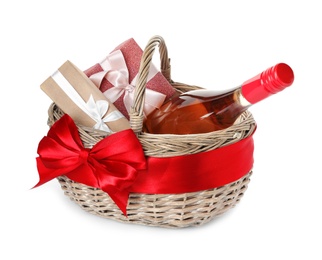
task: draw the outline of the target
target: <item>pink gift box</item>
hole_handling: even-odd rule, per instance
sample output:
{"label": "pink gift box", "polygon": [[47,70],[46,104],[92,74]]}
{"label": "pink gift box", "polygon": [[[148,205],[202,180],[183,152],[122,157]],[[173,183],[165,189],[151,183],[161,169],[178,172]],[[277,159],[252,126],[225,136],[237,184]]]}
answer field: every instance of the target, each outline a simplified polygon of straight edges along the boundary
{"label": "pink gift box", "polygon": [[[137,75],[139,71],[140,64],[143,53],[142,49],[138,45],[133,38],[132,38],[117,46],[111,53],[115,52],[116,50],[120,50],[123,55],[126,65],[128,72],[129,85]],[[175,94],[175,91],[173,87],[158,70],[155,75],[147,82],[146,87],[151,90],[161,93],[165,95],[165,99],[169,98]],[[128,112],[124,103],[124,97],[125,93],[123,93],[118,99],[113,102],[115,106],[125,117],[129,119]],[[84,71],[87,76],[90,77],[97,73],[105,71],[102,67],[102,62],[96,64],[85,71]],[[106,91],[114,87],[112,83],[104,77],[97,87],[104,93]],[[106,96],[108,99],[109,97],[107,94]]]}

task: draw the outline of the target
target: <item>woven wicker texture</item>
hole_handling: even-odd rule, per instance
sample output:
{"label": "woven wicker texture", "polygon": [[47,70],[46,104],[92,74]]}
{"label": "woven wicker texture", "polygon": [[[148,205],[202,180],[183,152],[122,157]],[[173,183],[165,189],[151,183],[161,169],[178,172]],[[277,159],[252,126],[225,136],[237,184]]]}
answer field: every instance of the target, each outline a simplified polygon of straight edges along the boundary
{"label": "woven wicker texture", "polygon": [[[172,228],[177,228],[200,225],[208,222],[216,216],[225,212],[237,204],[246,191],[252,171],[240,179],[224,186],[198,192],[178,194],[143,194],[131,193],[127,209],[128,217],[124,216],[107,194],[101,190],[75,182],[64,176],[58,178],[60,185],[68,197],[86,211],[99,216],[123,222]],[[224,146],[241,140],[253,133],[256,125],[251,113],[247,112],[242,114],[232,127],[222,130],[204,134],[184,135],[156,135],[142,132],[143,122],[143,111],[145,87],[149,68],[155,48],[159,47],[161,66],[161,72],[178,91],[183,92],[194,89],[199,87],[173,82],[170,75],[170,65],[166,46],[161,36],[154,36],[148,43],[143,53],[135,96],[134,103],[131,109],[130,116],[131,127],[137,135],[143,147],[145,155],[157,157],[167,157],[204,152]],[[85,147],[89,148],[106,136],[106,133],[81,126],[77,126],[82,140]],[[53,103],[49,109],[48,125],[50,126],[62,116],[63,112]]]}

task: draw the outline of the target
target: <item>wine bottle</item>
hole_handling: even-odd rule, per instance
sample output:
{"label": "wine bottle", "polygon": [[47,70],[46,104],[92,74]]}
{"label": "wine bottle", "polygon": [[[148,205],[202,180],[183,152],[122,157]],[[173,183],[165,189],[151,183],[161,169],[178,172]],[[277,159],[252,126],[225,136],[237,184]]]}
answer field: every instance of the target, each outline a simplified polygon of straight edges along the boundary
{"label": "wine bottle", "polygon": [[248,80],[238,87],[221,92],[203,89],[190,91],[174,97],[168,101],[159,109],[157,109],[148,116],[145,121],[145,131],[155,134],[193,134],[204,133],[224,129],[234,124],[237,118],[252,105],[268,97],[281,91],[292,84],[294,80],[294,73],[290,66],[284,63],[279,63]]}

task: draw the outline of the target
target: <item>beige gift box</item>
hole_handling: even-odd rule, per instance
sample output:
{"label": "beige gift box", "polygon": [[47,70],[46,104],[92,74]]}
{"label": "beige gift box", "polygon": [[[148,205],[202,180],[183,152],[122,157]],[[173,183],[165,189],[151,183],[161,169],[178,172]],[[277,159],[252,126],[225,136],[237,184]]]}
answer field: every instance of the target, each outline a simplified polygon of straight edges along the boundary
{"label": "beige gift box", "polygon": [[130,127],[129,122],[105,96],[101,92],[87,76],[70,61],[66,61],[56,72],[41,84],[41,88],[60,108],[63,112],[67,114],[78,124],[112,133],[131,128]]}

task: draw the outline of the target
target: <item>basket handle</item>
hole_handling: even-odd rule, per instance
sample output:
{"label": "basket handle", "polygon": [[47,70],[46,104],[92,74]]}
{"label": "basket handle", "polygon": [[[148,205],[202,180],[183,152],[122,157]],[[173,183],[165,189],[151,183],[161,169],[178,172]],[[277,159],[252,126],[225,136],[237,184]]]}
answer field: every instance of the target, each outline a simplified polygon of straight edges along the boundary
{"label": "basket handle", "polygon": [[166,79],[171,83],[171,71],[170,60],[168,57],[167,47],[166,46],[164,40],[161,36],[155,36],[150,39],[143,52],[142,56],[139,70],[137,83],[135,89],[134,100],[129,114],[130,118],[130,123],[131,127],[136,134],[140,133],[142,130],[144,117],[143,110],[145,102],[145,94],[147,79],[155,48],[158,46],[159,47],[160,61],[161,72]]}

